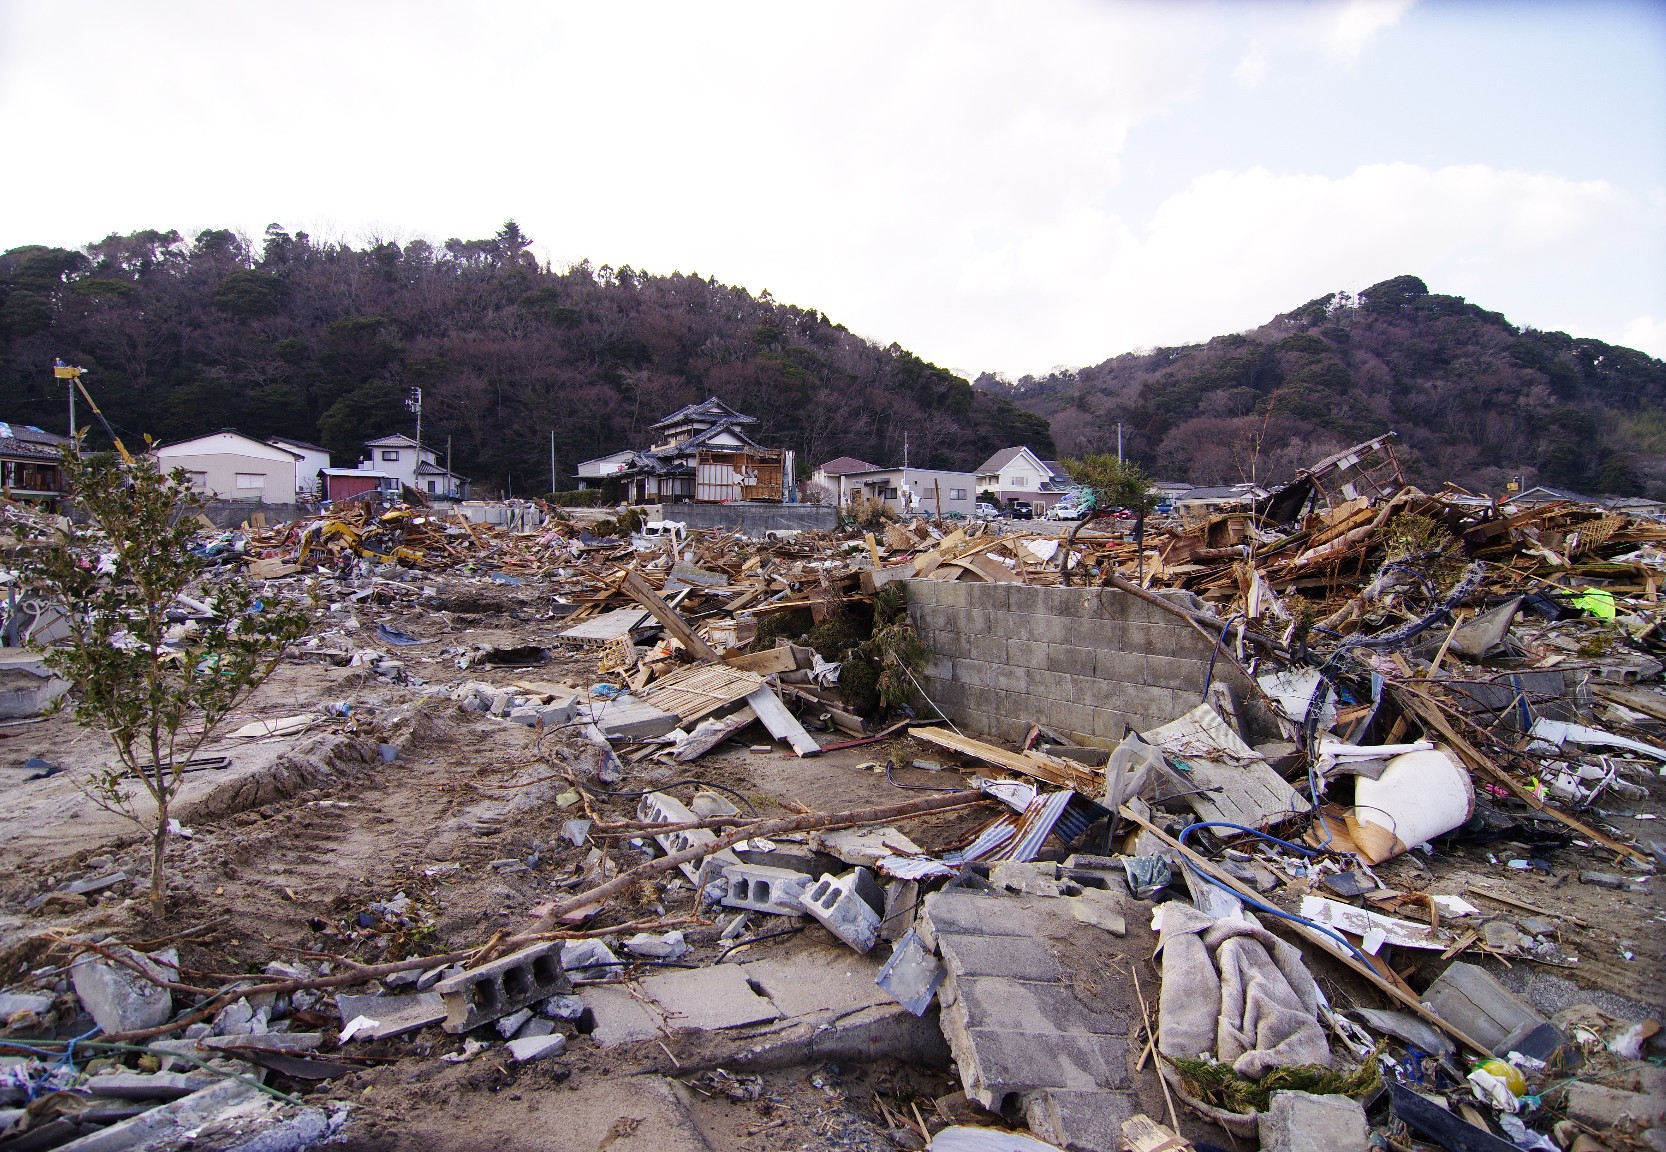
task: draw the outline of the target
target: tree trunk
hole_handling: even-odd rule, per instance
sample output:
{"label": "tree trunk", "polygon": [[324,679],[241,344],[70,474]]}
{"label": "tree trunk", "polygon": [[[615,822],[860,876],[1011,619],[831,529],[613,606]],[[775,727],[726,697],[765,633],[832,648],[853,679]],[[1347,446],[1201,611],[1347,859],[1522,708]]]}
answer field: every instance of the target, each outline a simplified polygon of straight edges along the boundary
{"label": "tree trunk", "polygon": [[166,796],[158,795],[156,804],[157,824],[152,837],[152,868],[150,888],[150,899],[153,914],[159,915],[163,912],[167,894],[166,888],[165,859],[169,826],[169,800]]}
{"label": "tree trunk", "polygon": [[1060,562],[1061,582],[1063,586],[1070,586],[1069,562],[1078,534],[1093,520],[1101,517],[1097,510],[1079,520],[1072,529],[1061,552]]}

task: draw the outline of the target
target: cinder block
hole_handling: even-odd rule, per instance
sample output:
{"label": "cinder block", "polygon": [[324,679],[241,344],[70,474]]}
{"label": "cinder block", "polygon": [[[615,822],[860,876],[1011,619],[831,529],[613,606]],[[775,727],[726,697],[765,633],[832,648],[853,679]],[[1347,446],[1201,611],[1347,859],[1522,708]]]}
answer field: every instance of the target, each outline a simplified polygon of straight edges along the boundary
{"label": "cinder block", "polygon": [[987,609],[975,608],[962,609],[957,629],[969,637],[992,635],[991,614]]}
{"label": "cinder block", "polygon": [[943,630],[934,632],[919,632],[921,640],[935,655],[952,660],[968,656],[966,638],[957,632]]}
{"label": "cinder block", "polygon": [[1046,666],[1047,651],[1048,647],[1046,643],[1027,638],[1013,637],[1007,640],[1008,663],[1025,668],[1042,668]]}
{"label": "cinder block", "polygon": [[960,659],[953,662],[952,678],[958,683],[969,687],[988,688],[993,686],[994,670],[999,664],[979,659]]}
{"label": "cinder block", "polygon": [[976,609],[1005,612],[1010,610],[1014,585],[1004,582],[966,583],[969,606]]}
{"label": "cinder block", "polygon": [[917,597],[921,605],[930,604],[948,608],[965,608],[970,606],[971,600],[970,591],[972,585],[956,581],[921,580],[910,582],[909,593],[911,605]]}
{"label": "cinder block", "polygon": [[998,691],[1016,695],[1024,695],[1030,691],[1036,670],[1014,662],[1010,663],[990,665],[990,673],[991,687]]}
{"label": "cinder block", "polygon": [[1073,676],[1088,677],[1095,677],[1098,652],[1091,648],[1078,646],[1074,644],[1051,644],[1047,646],[1046,666],[1053,671]]}
{"label": "cinder block", "polygon": [[777,915],[798,916],[804,911],[800,896],[811,886],[812,877],[791,869],[742,862],[726,867],[723,872],[726,893],[721,903],[729,907]]}
{"label": "cinder block", "polygon": [[1187,690],[1202,691],[1205,667],[1193,661],[1153,655],[1146,657],[1146,683],[1153,686],[1177,690]]}
{"label": "cinder block", "polygon": [[951,679],[954,675],[954,661],[941,655],[935,654],[929,656],[922,670],[922,676],[930,678]]}
{"label": "cinder block", "polygon": [[[684,823],[697,821],[696,814],[674,797],[664,793],[655,792],[643,796],[639,802],[638,819],[658,823]],[[664,834],[656,834],[654,838],[668,855],[717,839],[709,829],[684,829]],[[723,868],[741,862],[730,849],[723,849],[705,857],[703,861],[687,861],[678,866],[691,881],[699,884],[702,870],[707,867]]]}
{"label": "cinder block", "polygon": [[[801,907],[836,936],[860,954],[866,954],[877,942],[881,919],[881,912],[857,894],[867,869],[857,868],[838,877],[826,873],[800,897]],[[865,877],[871,883],[871,873]]]}
{"label": "cinder block", "polygon": [[435,987],[449,1013],[442,1026],[447,1032],[461,1033],[532,1004],[570,991],[571,985],[561,964],[562,941],[553,941],[535,945],[475,969],[439,982]]}

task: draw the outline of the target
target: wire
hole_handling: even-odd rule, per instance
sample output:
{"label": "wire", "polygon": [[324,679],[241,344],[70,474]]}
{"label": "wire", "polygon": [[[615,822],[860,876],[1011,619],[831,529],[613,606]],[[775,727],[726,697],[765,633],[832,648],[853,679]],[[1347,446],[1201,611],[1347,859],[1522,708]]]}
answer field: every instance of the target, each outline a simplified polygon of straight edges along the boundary
{"label": "wire", "polygon": [[738,941],[721,951],[712,964],[722,963],[729,954],[739,948],[755,943],[795,934],[804,931],[807,925],[800,924],[792,927]]}
{"label": "wire", "polygon": [[[1368,956],[1339,932],[1327,926],[1285,911],[1264,901],[1246,895],[1205,873],[1189,860],[1185,861],[1189,871],[1205,882],[1228,893],[1244,903],[1262,912],[1309,928],[1335,940],[1369,969],[1375,970]],[[1185,846],[1188,835],[1195,830],[1208,827],[1229,827],[1291,849],[1307,857],[1318,855],[1319,851],[1306,848],[1239,824],[1223,821],[1207,821],[1193,824],[1182,830],[1177,841]]]}

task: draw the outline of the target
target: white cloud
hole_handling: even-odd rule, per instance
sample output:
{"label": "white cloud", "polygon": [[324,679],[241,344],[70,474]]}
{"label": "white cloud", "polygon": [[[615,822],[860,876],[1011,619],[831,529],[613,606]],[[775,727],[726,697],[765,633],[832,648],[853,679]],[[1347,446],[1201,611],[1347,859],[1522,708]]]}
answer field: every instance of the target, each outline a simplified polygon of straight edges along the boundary
{"label": "white cloud", "polygon": [[1239,86],[1247,90],[1253,90],[1262,86],[1266,79],[1268,63],[1264,48],[1258,42],[1252,44],[1233,71],[1233,77]]}
{"label": "white cloud", "polygon": [[[984,325],[962,333],[959,363],[998,364],[1011,370],[1039,370],[1054,362],[1089,363],[1138,346],[1189,342],[1254,326],[1327,291],[1359,288],[1402,273],[1420,274],[1434,291],[1463,295],[1520,323],[1576,328],[1591,288],[1629,267],[1659,266],[1666,230],[1651,204],[1606,184],[1474,165],[1434,169],[1408,164],[1377,164],[1338,177],[1252,170],[1215,172],[1201,177],[1163,202],[1146,222],[1129,222],[1108,213],[1084,213],[967,259],[957,288],[967,314],[984,316]],[[1020,343],[1048,350],[1023,367],[999,358],[995,349]],[[1654,339],[1652,321],[1636,321],[1634,339]]]}
{"label": "white cloud", "polygon": [[1618,336],[1610,336],[1607,341],[1644,352],[1658,359],[1666,359],[1666,317],[1658,318],[1646,315],[1634,318],[1627,324]]}
{"label": "white cloud", "polygon": [[1395,26],[1417,0],[1346,0],[1333,15],[1326,40],[1326,48],[1332,57],[1343,63],[1351,63],[1357,59],[1371,39],[1384,29]]}

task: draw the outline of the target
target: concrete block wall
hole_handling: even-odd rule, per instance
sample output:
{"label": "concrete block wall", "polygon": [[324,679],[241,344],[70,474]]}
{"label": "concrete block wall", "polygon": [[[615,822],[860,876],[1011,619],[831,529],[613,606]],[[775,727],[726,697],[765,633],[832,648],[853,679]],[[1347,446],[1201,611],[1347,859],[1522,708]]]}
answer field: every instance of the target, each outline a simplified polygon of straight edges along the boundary
{"label": "concrete block wall", "polygon": [[[1086,745],[1113,745],[1128,727],[1143,731],[1174,719],[1200,702],[1213,644],[1180,614],[1113,588],[1052,587],[916,579],[907,582],[910,620],[933,655],[920,681],[933,702],[966,733],[997,742],[1021,742],[1031,724],[1041,724]],[[1216,664],[1214,678],[1229,685],[1240,701],[1248,701],[1256,690],[1238,664],[1223,657]]]}
{"label": "concrete block wall", "polygon": [[829,531],[837,526],[838,511],[830,505],[751,503],[732,502],[721,504],[672,503],[648,507],[647,516],[650,521],[668,520],[684,522],[689,529],[729,528],[755,534],[771,531]]}

